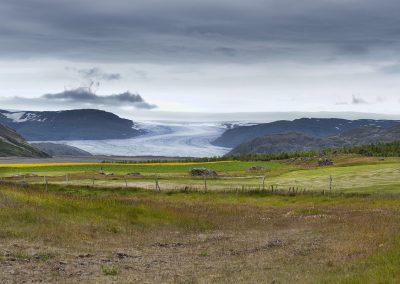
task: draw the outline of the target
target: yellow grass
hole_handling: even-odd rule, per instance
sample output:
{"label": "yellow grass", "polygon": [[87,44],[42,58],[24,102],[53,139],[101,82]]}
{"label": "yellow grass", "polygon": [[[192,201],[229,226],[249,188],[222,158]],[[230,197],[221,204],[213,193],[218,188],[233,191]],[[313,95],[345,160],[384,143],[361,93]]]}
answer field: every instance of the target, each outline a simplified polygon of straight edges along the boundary
{"label": "yellow grass", "polygon": [[62,162],[40,163],[18,163],[0,164],[0,168],[25,168],[38,167],[61,166],[79,166],[84,165],[91,166],[102,165],[106,166],[111,165],[122,165],[126,166],[129,165],[148,166],[152,166],[163,165],[167,166],[186,165],[190,165],[194,166],[200,164],[211,164],[230,163],[236,161],[212,161],[210,162],[200,162],[202,163],[196,162],[165,162],[143,163],[131,163],[133,164],[125,163],[92,163],[78,162],[74,163],[68,162]]}

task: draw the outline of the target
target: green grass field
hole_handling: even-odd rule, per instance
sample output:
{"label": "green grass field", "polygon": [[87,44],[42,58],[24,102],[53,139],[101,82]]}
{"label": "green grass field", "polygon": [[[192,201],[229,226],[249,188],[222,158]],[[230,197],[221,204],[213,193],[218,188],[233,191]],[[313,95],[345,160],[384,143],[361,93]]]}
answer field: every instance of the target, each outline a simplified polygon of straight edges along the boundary
{"label": "green grass field", "polygon": [[[163,163],[117,164],[36,164],[0,165],[0,176],[6,180],[21,181],[26,181],[34,183],[44,183],[44,175],[49,183],[77,185],[88,185],[106,187],[135,187],[151,189],[155,187],[155,180],[157,179],[162,190],[182,189],[186,188],[198,190],[231,190],[260,188],[264,183],[264,188],[270,188],[271,185],[283,190],[287,190],[293,187],[297,190],[320,191],[331,189],[335,191],[359,191],[359,188],[364,188],[360,191],[375,192],[391,192],[396,191],[400,184],[400,160],[396,158],[390,158],[383,160],[376,158],[361,158],[354,156],[344,157],[336,157],[335,166],[323,167],[316,167],[316,161],[312,160],[306,163],[266,162],[251,162],[229,161],[202,163],[187,163],[183,162]],[[191,177],[188,172],[195,167],[205,167],[218,173],[217,177],[207,178],[205,187],[204,177]],[[262,166],[265,170],[254,172],[247,171],[251,166]],[[140,173],[140,177],[130,177],[125,175],[132,172]],[[105,176],[98,173],[102,171],[113,175]]]}
{"label": "green grass field", "polygon": [[[277,162],[246,162],[232,161],[208,163],[78,164],[38,164],[0,165],[0,279],[5,283],[30,281],[53,282],[125,283],[146,282],[218,282],[332,283],[397,283],[400,279],[400,160],[396,158],[379,159],[354,156],[334,157],[334,166],[318,167],[315,160],[297,163]],[[218,177],[207,179],[207,189],[203,179],[189,176],[188,171],[193,167],[205,167],[217,171]],[[247,171],[253,165],[261,165],[266,169],[258,172]],[[140,177],[126,178],[125,173],[140,172]],[[114,174],[106,178],[97,172],[101,169]],[[156,190],[154,184],[156,175],[162,191]],[[273,193],[270,188],[270,184],[276,186]],[[264,188],[260,185],[265,175]],[[42,177],[46,175],[47,187]]]}

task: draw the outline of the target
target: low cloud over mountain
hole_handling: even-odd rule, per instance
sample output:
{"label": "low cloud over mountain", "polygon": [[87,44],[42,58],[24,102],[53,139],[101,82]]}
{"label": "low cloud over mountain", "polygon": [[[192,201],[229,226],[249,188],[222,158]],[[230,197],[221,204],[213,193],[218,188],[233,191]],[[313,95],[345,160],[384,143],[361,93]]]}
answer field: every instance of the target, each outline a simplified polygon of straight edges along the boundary
{"label": "low cloud over mountain", "polygon": [[65,107],[69,107],[73,108],[78,107],[87,107],[102,108],[106,107],[121,108],[125,108],[129,107],[139,109],[153,109],[157,107],[156,105],[149,103],[139,94],[132,93],[128,91],[121,93],[102,96],[96,94],[89,88],[84,88],[82,87],[57,93],[47,94],[41,96],[37,98],[13,97],[2,99],[2,102],[15,105],[16,107],[25,105],[29,105],[32,107],[43,105],[52,106],[52,105],[57,106],[63,105]]}
{"label": "low cloud over mountain", "polygon": [[114,94],[106,96],[100,96],[93,93],[86,88],[79,88],[72,90],[67,90],[63,92],[54,94],[49,94],[43,95],[40,99],[52,101],[65,101],[71,103],[81,103],[90,104],[96,106],[119,106],[125,104],[129,106],[133,106],[137,108],[146,109],[151,109],[156,107],[155,105],[148,103],[138,94],[133,94],[128,91],[123,93],[118,94]]}

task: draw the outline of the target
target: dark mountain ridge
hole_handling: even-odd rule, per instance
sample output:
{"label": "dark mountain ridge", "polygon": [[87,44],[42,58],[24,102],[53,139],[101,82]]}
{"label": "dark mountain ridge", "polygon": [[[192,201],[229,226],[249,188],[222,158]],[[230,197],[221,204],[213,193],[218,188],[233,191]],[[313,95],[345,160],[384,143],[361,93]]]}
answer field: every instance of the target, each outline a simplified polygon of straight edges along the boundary
{"label": "dark mountain ridge", "polygon": [[291,121],[284,120],[248,126],[238,126],[227,130],[218,138],[212,142],[213,145],[233,148],[243,143],[248,142],[258,137],[262,137],[267,135],[292,132],[302,133],[309,136],[323,138],[338,135],[346,131],[364,126],[373,126],[387,128],[395,125],[399,123],[399,121],[393,120],[375,120],[369,119],[351,120],[332,118],[302,118]]}
{"label": "dark mountain ridge", "polygon": [[130,120],[121,118],[114,114],[105,111],[93,109],[76,109],[78,110],[54,111],[18,111],[13,112],[4,110],[0,110],[0,123],[8,126],[14,129],[26,139],[29,141],[48,141],[71,140],[92,140],[132,138],[145,132],[137,128],[134,122]]}
{"label": "dark mountain ridge", "polygon": [[400,123],[395,124],[397,125],[385,128],[377,126],[364,126],[346,131],[337,135],[323,138],[319,137],[314,137],[303,133],[295,132],[290,132],[268,135],[256,138],[248,142],[242,143],[229,152],[227,155],[267,154],[272,154],[276,153],[314,150],[318,150],[328,148],[336,148],[346,146],[354,146],[371,144],[383,142],[391,142],[400,140]]}
{"label": "dark mountain ridge", "polygon": [[79,148],[72,146],[67,145],[65,144],[61,144],[45,142],[40,142],[42,143],[31,143],[31,145],[40,150],[50,155],[51,156],[60,156],[81,157],[88,157],[92,156],[92,154]]}
{"label": "dark mountain ridge", "polygon": [[14,130],[4,125],[0,124],[0,156],[3,157],[13,156],[24,157],[49,157],[49,155],[35,148],[30,145]]}

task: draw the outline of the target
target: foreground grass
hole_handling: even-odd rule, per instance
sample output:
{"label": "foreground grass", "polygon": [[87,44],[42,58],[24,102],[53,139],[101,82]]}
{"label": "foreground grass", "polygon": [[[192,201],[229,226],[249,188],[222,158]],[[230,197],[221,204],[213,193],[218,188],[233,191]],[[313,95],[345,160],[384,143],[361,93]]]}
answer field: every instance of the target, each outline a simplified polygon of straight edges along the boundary
{"label": "foreground grass", "polygon": [[[34,264],[37,269],[43,269],[43,275],[36,279],[47,282],[65,279],[66,275],[52,272],[46,268],[45,263],[67,263],[70,281],[105,281],[102,277],[115,277],[119,282],[130,281],[160,282],[183,281],[228,282],[234,279],[238,282],[265,281],[290,282],[296,278],[297,282],[356,283],[397,283],[400,273],[400,225],[399,220],[400,196],[380,194],[336,194],[272,195],[265,192],[151,192],[139,189],[98,188],[50,185],[47,191],[34,185],[22,188],[2,184],[0,188],[0,248],[10,252],[16,261],[9,261],[10,256],[3,256],[0,264],[9,263],[16,268]],[[8,279],[6,272],[0,272],[1,279],[25,280],[23,273]],[[28,250],[33,247],[39,247],[40,251],[33,255]],[[82,260],[85,264],[85,270],[77,270]],[[123,251],[116,258],[111,257],[115,251]],[[15,242],[23,244],[14,247]]]}
{"label": "foreground grass", "polygon": [[73,242],[106,236],[110,237],[115,233],[121,233],[130,234],[132,229],[156,225],[161,226],[167,225],[181,227],[191,227],[199,229],[207,228],[208,224],[190,216],[186,217],[172,209],[169,209],[155,203],[150,204],[137,201],[125,202],[112,198],[106,198],[82,195],[80,191],[73,192],[69,191],[64,194],[54,192],[46,192],[34,187],[30,189],[17,190],[8,188],[0,190],[0,237],[22,237],[36,239],[44,238],[55,243]]}
{"label": "foreground grass", "polygon": [[368,257],[349,263],[346,267],[342,267],[339,269],[334,270],[322,276],[319,280],[322,283],[399,283],[400,279],[400,237],[398,236],[390,243],[388,247],[381,251]]}
{"label": "foreground grass", "polygon": [[[316,167],[315,162],[290,164],[283,162],[242,162],[134,164],[77,164],[1,165],[0,171],[0,282],[9,283],[32,281],[43,282],[133,282],[265,282],[286,283],[290,282],[311,283],[398,283],[400,272],[400,171],[398,159],[387,159],[352,157],[337,157],[334,167]],[[203,166],[217,171],[221,176],[207,180],[207,190],[203,189],[204,179],[188,177],[188,169]],[[273,193],[259,187],[264,175],[266,186],[279,184],[279,190]],[[46,187],[43,177],[10,176],[23,173],[47,175],[49,183]],[[265,171],[253,173],[247,171],[253,164],[266,167]],[[126,172],[141,172],[142,177],[125,180]],[[98,174],[99,169],[116,174],[111,177],[105,177]],[[161,192],[153,190],[156,175],[161,186]],[[327,191],[331,175],[333,179],[333,191]],[[300,188],[297,192],[288,192],[289,187]],[[67,185],[65,173],[69,173]]]}

